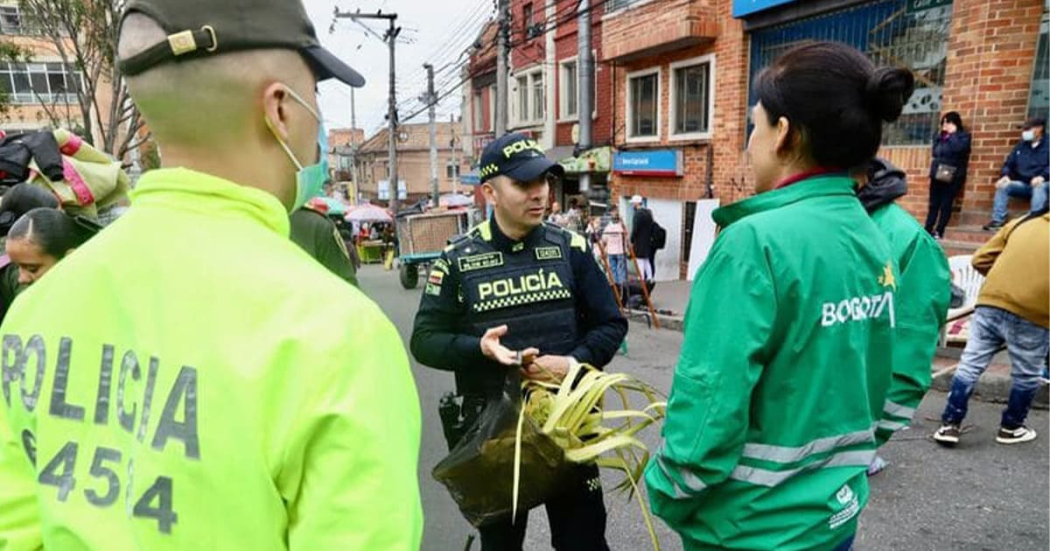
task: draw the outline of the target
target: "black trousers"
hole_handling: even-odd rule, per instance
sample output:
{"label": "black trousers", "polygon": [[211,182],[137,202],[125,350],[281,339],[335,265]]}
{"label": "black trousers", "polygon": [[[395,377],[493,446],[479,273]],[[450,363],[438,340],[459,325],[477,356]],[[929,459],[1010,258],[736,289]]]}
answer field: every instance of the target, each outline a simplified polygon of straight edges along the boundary
{"label": "black trousers", "polygon": [[[563,492],[549,500],[545,504],[551,530],[552,548],[558,551],[610,551],[605,539],[606,514],[597,466],[590,465],[577,468],[572,480],[567,483]],[[482,546],[482,551],[521,551],[526,530],[528,517],[526,512],[519,512],[516,522],[512,523],[510,519],[486,525],[480,529]]]}
{"label": "black trousers", "polygon": [[946,227],[950,219],[954,200],[961,188],[962,183],[943,183],[931,178],[929,206],[925,226],[926,231],[932,234],[943,236]]}

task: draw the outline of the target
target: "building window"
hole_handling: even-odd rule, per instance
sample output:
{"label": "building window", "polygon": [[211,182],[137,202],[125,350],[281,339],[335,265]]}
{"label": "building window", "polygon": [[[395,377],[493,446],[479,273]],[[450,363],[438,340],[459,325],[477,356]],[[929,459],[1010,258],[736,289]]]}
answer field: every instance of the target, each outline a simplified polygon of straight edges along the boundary
{"label": "building window", "polygon": [[627,74],[627,140],[649,140],[659,138],[660,99],[660,73],[659,68]]}
{"label": "building window", "polygon": [[482,90],[479,89],[474,92],[473,97],[473,107],[472,111],[473,117],[473,127],[474,131],[482,131],[485,127],[483,117],[484,110]]}
{"label": "building window", "polygon": [[[1048,29],[1050,29],[1050,16],[1044,11],[1041,21],[1040,32],[1037,43],[1036,56],[1031,85],[1027,116],[1032,117],[1037,116],[1047,118],[1050,114],[1050,65],[1050,40],[1048,40]],[[1047,8],[1044,3],[1044,10]]]}
{"label": "building window", "polygon": [[495,127],[495,104],[496,92],[495,85],[488,86],[488,92],[489,122],[486,128],[486,131],[493,132]]}
{"label": "building window", "polygon": [[460,175],[460,167],[454,163],[450,160],[446,165],[446,179],[457,179]]}
{"label": "building window", "polygon": [[9,6],[0,6],[0,34],[13,35],[17,35],[24,34],[25,30],[23,28],[21,15],[18,6]]}
{"label": "building window", "polygon": [[713,109],[713,89],[712,80],[714,59],[711,55],[676,63],[670,66],[671,72],[671,132],[673,137],[708,137],[710,133],[711,113]]}
{"label": "building window", "polygon": [[900,118],[895,123],[884,125],[883,145],[926,145],[939,127],[947,54],[948,38],[952,14],[952,4],[927,3],[932,6],[924,10],[916,6],[927,5],[911,0],[878,0],[751,32],[749,106],[758,101],[754,95],[753,84],[757,75],[779,55],[806,40],[835,41],[846,43],[865,53],[878,65],[905,67],[915,75],[915,91],[906,104]]}
{"label": "building window", "polygon": [[531,72],[517,76],[515,80],[517,87],[517,120],[519,124],[534,124],[542,121],[545,116],[545,89],[542,69],[538,69]]}
{"label": "building window", "polygon": [[561,96],[561,116],[566,119],[576,117],[578,113],[578,80],[577,63],[574,61],[562,63],[560,98]]}
{"label": "building window", "polygon": [[60,63],[0,63],[0,92],[8,97],[13,104],[77,103],[77,91],[83,88],[83,76],[72,64],[64,65]]}
{"label": "building window", "polygon": [[522,27],[523,41],[532,38],[529,28],[533,25],[533,6],[530,2],[523,5],[522,20]]}
{"label": "building window", "polygon": [[608,4],[607,13],[612,13],[621,10],[626,9],[642,1],[643,0],[607,0]]}
{"label": "building window", "polygon": [[543,72],[538,72],[531,75],[532,85],[532,119],[538,121],[544,119],[545,105],[545,98],[543,76]]}
{"label": "building window", "polygon": [[[563,120],[573,120],[578,119],[579,103],[580,99],[579,92],[579,76],[577,59],[573,58],[562,62],[560,78],[560,96],[559,118]],[[595,70],[592,76],[591,98],[592,116],[596,115],[597,107],[596,103],[597,87],[597,71]]]}

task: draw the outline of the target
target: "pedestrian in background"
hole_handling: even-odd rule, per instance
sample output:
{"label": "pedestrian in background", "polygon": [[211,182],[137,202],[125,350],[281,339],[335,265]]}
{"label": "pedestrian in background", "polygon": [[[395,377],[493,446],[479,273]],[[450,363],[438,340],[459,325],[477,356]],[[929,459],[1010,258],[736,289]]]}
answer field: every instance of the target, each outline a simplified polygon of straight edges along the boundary
{"label": "pedestrian in background", "polygon": [[[905,173],[885,159],[876,158],[857,174],[858,185],[857,196],[889,244],[891,252],[899,270],[894,304],[896,317],[893,350],[893,374],[881,417],[876,426],[876,443],[880,446],[889,440],[894,433],[910,425],[916,410],[932,383],[931,367],[950,301],[951,275],[943,250],[909,213],[895,203],[897,199],[906,195],[908,191]],[[870,476],[882,470],[888,463],[876,455],[868,471]]]}
{"label": "pedestrian in background", "polygon": [[893,366],[894,313],[897,273],[887,241],[854,195],[854,183],[844,167],[860,167],[875,156],[881,141],[883,122],[896,121],[913,89],[913,75],[904,68],[875,68],[864,54],[842,43],[813,42],[785,52],[757,77],[748,154],[755,174],[755,196],[716,210],[712,217],[723,229],[694,281],[685,318],[685,338],[671,389],[663,431],[664,443],[644,472],[653,512],[680,534],[686,551],[706,549],[801,551],[850,549],[869,491],[866,471],[876,453],[874,426],[881,416]]}
{"label": "pedestrian in background", "polygon": [[[610,222],[606,226],[602,234],[602,242],[606,251],[615,284],[622,289],[627,283],[626,243],[627,231],[625,226],[620,218],[618,209],[614,208],[609,210]],[[621,297],[626,295],[621,289]]]}
{"label": "pedestrian in background", "polygon": [[992,220],[982,228],[988,231],[995,231],[1002,227],[1007,220],[1009,199],[1014,198],[1030,199],[1030,212],[1041,212],[1048,203],[1048,189],[1047,182],[1050,178],[1050,145],[1045,138],[1045,119],[1041,117],[1034,117],[1027,120],[1023,126],[1021,140],[1008,155],[1001,169],[1002,177],[996,183]]}
{"label": "pedestrian in background", "polygon": [[967,413],[969,399],[980,376],[1003,345],[1008,349],[1012,370],[1012,384],[1007,407],[1003,413],[996,441],[1002,444],[1013,444],[1031,441],[1037,437],[1036,431],[1026,426],[1025,421],[1038,387],[1050,343],[1050,232],[1050,215],[1045,204],[1041,211],[1032,213],[1005,226],[973,255],[972,266],[986,277],[977,300],[977,305],[970,323],[971,329],[959,366],[952,380],[947,403],[942,415],[942,425],[933,436],[937,442],[949,446],[958,444],[961,434],[961,424]]}
{"label": "pedestrian in background", "polygon": [[945,229],[950,219],[955,198],[965,184],[971,147],[971,139],[958,112],[952,111],[945,114],[941,119],[941,130],[933,139],[931,163],[929,173],[930,180],[929,203],[925,226],[926,231],[937,239],[943,239]]}
{"label": "pedestrian in background", "polygon": [[630,241],[640,273],[638,274],[640,283],[647,283],[653,280],[654,274],[652,261],[655,251],[652,245],[652,238],[654,222],[652,213],[649,209],[644,207],[644,198],[640,195],[634,195],[630,200],[634,213],[630,235]]}

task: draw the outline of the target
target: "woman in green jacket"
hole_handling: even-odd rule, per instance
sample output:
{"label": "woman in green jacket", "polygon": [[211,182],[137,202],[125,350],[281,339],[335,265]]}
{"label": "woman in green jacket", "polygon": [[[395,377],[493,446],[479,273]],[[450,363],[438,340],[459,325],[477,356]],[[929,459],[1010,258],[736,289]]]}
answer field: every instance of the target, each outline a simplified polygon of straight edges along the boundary
{"label": "woman in green jacket", "polygon": [[647,469],[645,477],[653,510],[681,535],[685,549],[810,550],[849,550],[869,492],[865,471],[875,455],[875,425],[881,417],[891,372],[897,270],[888,244],[857,199],[847,169],[868,162],[880,147],[882,122],[896,120],[913,88],[913,78],[905,69],[875,68],[863,54],[841,43],[807,43],[784,54],[755,81],[754,129],[747,144],[758,195],[715,211],[714,218],[723,230],[695,279],[685,321],[685,341],[675,374],[663,432],[665,443]]}

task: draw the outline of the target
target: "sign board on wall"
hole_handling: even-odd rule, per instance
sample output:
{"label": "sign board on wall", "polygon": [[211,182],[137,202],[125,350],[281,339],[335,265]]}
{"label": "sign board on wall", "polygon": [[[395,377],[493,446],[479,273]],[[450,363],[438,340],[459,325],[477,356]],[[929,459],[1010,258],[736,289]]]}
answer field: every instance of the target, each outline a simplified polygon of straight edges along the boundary
{"label": "sign board on wall", "polygon": [[732,17],[739,18],[777,6],[794,2],[795,0],[733,0],[733,8]]}
{"label": "sign board on wall", "polygon": [[629,176],[668,177],[680,177],[684,175],[684,162],[681,150],[667,149],[663,150],[631,151],[622,151],[614,153],[613,172],[617,174]]}

